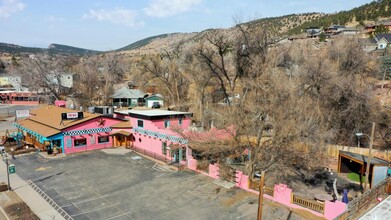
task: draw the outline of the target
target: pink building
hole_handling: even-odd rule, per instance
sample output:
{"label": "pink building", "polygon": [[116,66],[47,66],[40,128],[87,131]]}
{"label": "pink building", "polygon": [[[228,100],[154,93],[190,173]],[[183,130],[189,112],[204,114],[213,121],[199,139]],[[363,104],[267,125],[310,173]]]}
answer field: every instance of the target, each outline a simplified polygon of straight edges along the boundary
{"label": "pink building", "polygon": [[108,117],[97,114],[93,114],[85,112],[78,112],[74,110],[53,106],[45,106],[37,109],[31,110],[29,117],[18,121],[13,125],[24,133],[24,143],[49,152],[53,151],[55,147],[61,153],[67,154],[111,147],[115,144],[114,140],[123,133],[113,133],[113,126],[118,132],[122,128],[130,130],[131,126],[129,121],[125,121],[120,119]]}
{"label": "pink building", "polygon": [[158,109],[154,109],[150,110],[131,110],[115,111],[115,118],[129,119],[132,126],[133,144],[134,149],[150,156],[166,161],[177,162],[185,164],[187,156],[187,140],[181,137],[176,131],[181,131],[185,130],[190,126],[191,122],[192,113],[188,112],[171,111]]}
{"label": "pink building", "polygon": [[6,104],[23,105],[38,105],[39,103],[37,95],[35,93],[24,91],[25,92],[9,91],[0,91],[0,103]]}

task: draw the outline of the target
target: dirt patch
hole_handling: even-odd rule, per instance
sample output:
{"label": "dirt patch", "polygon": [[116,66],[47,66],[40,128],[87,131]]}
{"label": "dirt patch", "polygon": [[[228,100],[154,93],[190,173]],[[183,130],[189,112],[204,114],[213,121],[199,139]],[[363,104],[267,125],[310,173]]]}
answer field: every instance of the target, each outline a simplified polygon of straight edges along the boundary
{"label": "dirt patch", "polygon": [[11,191],[12,192],[2,192],[2,196],[6,198],[8,198],[0,201],[1,206],[7,214],[10,219],[13,220],[19,219],[40,220],[23,201],[18,197],[16,193]]}
{"label": "dirt patch", "polygon": [[235,204],[239,201],[242,201],[248,197],[254,195],[250,193],[243,190],[239,190],[241,191],[236,191],[236,192],[233,196],[228,198],[222,199],[221,203],[226,206],[231,206]]}

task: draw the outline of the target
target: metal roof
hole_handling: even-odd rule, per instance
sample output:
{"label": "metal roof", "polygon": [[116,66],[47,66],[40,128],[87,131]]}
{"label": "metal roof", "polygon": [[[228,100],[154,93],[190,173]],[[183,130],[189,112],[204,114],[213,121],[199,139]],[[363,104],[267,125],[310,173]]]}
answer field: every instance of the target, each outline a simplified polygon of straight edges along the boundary
{"label": "metal roof", "polygon": [[[341,151],[340,149],[339,154],[345,155],[351,158],[355,159],[364,163],[367,163],[368,159],[368,157],[364,155],[359,154],[346,151]],[[389,162],[385,160],[379,158],[373,157],[372,156],[370,165],[381,165],[388,166],[389,164]]]}
{"label": "metal roof", "polygon": [[125,87],[122,87],[114,92],[114,94],[110,97],[113,98],[125,98],[132,99],[143,98],[145,95],[145,93],[138,89],[129,89]]}

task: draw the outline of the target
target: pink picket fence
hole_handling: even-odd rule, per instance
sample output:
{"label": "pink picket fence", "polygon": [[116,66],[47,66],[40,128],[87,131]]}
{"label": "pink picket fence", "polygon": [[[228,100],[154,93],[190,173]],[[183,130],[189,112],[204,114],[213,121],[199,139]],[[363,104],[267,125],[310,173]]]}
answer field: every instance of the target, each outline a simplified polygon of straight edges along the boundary
{"label": "pink picket fence", "polygon": [[[300,209],[308,211],[317,216],[326,218],[327,219],[334,219],[338,216],[346,211],[347,207],[345,203],[338,201],[334,202],[326,201],[323,203],[317,201],[304,198],[294,194],[290,188],[284,184],[277,184],[272,187],[264,186],[264,198],[274,201],[294,209]],[[250,192],[258,194],[259,192],[254,189],[259,189],[259,183],[253,182],[250,180],[249,176],[245,175],[242,171],[236,171],[235,180],[235,186]],[[195,171],[216,179],[220,178],[219,177],[219,164],[209,164],[209,168],[207,172],[197,170],[197,160],[190,158],[188,160],[188,168]]]}

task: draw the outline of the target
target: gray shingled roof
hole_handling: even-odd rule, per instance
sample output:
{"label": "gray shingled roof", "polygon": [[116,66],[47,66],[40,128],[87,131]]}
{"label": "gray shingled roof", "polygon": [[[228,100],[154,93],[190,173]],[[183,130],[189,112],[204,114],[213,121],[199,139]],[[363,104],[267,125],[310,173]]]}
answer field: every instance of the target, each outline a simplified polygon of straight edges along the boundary
{"label": "gray shingled roof", "polygon": [[145,93],[138,89],[129,89],[125,87],[123,87],[115,91],[111,98],[125,98],[130,99],[143,98],[145,94]]}
{"label": "gray shingled roof", "polygon": [[391,34],[387,33],[389,34],[377,34],[376,37],[378,40],[379,41],[383,38],[384,38],[389,42],[387,43],[391,43]]}

